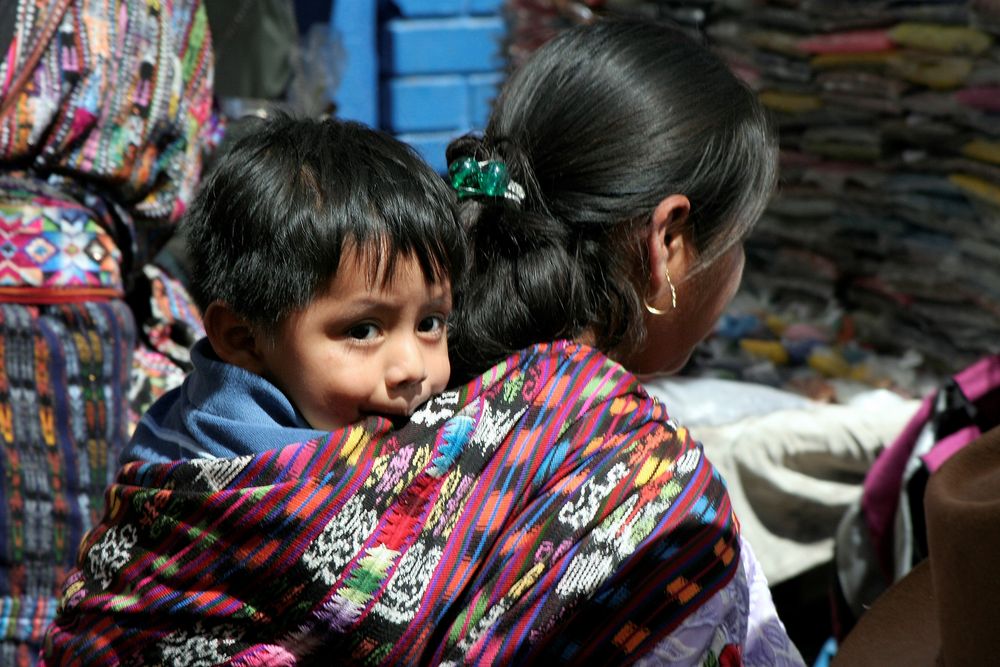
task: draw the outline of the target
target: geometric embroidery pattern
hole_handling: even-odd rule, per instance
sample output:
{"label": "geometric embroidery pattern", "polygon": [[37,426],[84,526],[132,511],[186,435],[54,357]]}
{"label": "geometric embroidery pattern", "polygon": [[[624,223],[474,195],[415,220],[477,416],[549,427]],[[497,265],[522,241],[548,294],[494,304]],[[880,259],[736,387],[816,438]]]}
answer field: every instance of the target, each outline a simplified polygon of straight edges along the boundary
{"label": "geometric embroidery pattern", "polygon": [[0,199],[0,287],[92,287],[121,289],[122,283],[120,272],[121,254],[112,238],[86,209],[69,206],[66,202],[60,202],[58,206],[32,205],[12,193],[5,192]]}

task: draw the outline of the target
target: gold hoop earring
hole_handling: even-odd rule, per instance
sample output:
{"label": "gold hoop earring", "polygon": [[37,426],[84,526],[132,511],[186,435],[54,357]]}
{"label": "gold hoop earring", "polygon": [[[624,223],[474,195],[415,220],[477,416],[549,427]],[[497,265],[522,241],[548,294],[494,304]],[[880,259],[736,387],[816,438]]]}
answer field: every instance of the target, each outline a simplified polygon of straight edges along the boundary
{"label": "gold hoop earring", "polygon": [[[666,278],[671,291],[671,300],[672,308],[675,309],[677,305],[676,292],[675,286],[673,284],[669,274],[669,268],[666,271]],[[643,304],[644,306],[650,314],[657,316],[665,315],[667,311],[659,309],[650,305],[643,297]]]}
{"label": "gold hoop earring", "polygon": [[666,314],[667,311],[656,308],[652,306],[643,297],[643,304],[647,311],[651,314],[655,316],[660,316]]}
{"label": "gold hoop earring", "polygon": [[666,269],[666,278],[671,291],[671,296],[672,308],[676,310],[677,304],[676,290],[672,281],[669,273],[669,269]]}

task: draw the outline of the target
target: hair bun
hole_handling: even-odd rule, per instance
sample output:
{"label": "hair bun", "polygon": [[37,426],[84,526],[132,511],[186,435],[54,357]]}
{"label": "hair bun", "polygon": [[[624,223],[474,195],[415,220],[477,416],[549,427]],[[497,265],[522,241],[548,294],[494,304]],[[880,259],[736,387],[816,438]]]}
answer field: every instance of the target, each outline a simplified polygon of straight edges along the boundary
{"label": "hair bun", "polygon": [[447,147],[446,152],[446,158],[449,165],[456,160],[467,157],[471,157],[478,160],[482,159],[485,154],[483,137],[475,134],[466,134],[451,141]]}

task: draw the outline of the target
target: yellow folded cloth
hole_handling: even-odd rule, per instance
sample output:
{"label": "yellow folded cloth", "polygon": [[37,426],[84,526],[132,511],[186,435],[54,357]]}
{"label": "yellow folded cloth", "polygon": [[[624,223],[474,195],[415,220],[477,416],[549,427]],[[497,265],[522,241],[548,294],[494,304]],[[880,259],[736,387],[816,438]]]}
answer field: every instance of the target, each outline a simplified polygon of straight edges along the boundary
{"label": "yellow folded cloth", "polygon": [[959,55],[965,54],[978,55],[988,50],[994,41],[990,34],[970,27],[935,24],[904,22],[890,29],[888,35],[892,41],[902,46],[929,51]]}

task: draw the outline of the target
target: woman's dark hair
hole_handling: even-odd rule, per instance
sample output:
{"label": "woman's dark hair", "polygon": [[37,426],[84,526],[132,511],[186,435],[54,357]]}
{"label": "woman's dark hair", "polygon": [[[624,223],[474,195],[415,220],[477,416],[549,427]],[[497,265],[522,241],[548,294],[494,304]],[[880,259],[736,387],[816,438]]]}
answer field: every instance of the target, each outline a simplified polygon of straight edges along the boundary
{"label": "woman's dark hair", "polygon": [[465,239],[456,214],[454,194],[434,171],[409,147],[389,135],[350,121],[294,119],[281,115],[244,134],[218,161],[198,193],[182,224],[192,261],[192,294],[202,310],[215,301],[222,301],[264,334],[273,334],[290,313],[303,309],[326,288],[337,271],[346,242],[354,245],[368,264],[368,281],[389,280],[399,254],[415,256],[427,281],[457,280],[465,267]]}
{"label": "woman's dark hair", "polygon": [[638,235],[661,200],[674,192],[686,195],[692,204],[685,231],[705,266],[748,235],[769,199],[776,180],[777,144],[771,124],[754,94],[706,47],[676,27],[635,18],[600,22],[567,30],[537,51],[504,85],[482,138],[466,135],[448,147],[448,162],[467,156],[505,161],[512,179],[525,187],[526,197],[520,205],[508,199],[469,199],[459,209],[473,248],[467,285],[457,300],[450,337],[454,373],[461,377],[478,373],[513,352],[531,344],[593,333],[596,347],[609,352],[634,348],[644,339],[642,289],[648,283],[646,250]]}

